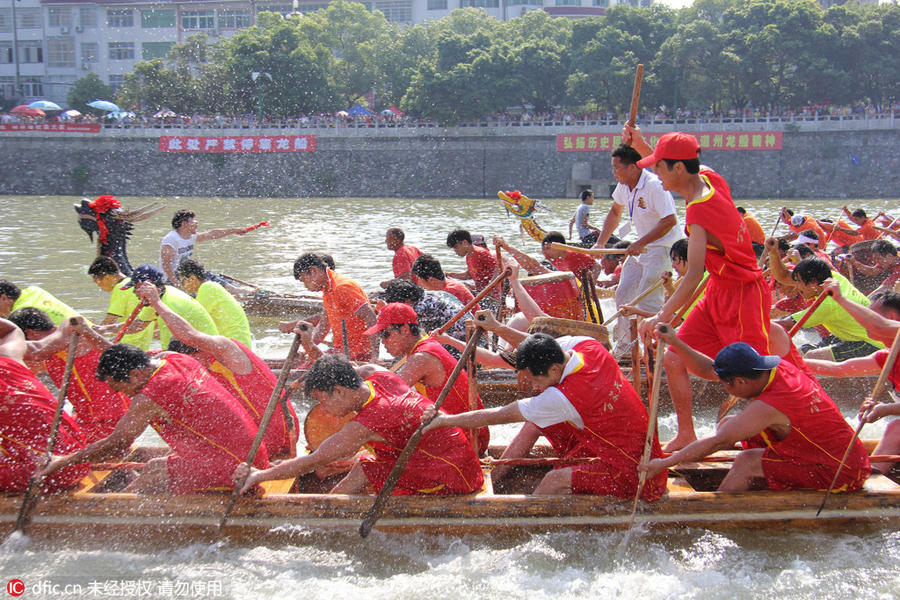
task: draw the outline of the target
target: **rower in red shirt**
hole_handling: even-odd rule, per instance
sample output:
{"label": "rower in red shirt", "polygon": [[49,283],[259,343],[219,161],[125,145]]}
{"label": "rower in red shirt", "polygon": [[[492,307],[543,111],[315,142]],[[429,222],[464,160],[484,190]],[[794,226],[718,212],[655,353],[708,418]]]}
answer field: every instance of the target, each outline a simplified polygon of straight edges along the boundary
{"label": "rower in red shirt", "polygon": [[419,249],[411,245],[405,244],[405,233],[401,228],[393,227],[387,230],[385,241],[388,250],[394,252],[392,263],[392,268],[394,279],[383,281],[380,286],[384,288],[392,281],[399,279],[411,280],[411,269],[414,262],[422,253]]}
{"label": "rower in red shirt", "polygon": [[[559,271],[567,271],[571,272],[580,279],[585,268],[595,281],[601,272],[601,266],[589,255],[565,250],[553,249],[552,243],[566,244],[566,240],[561,232],[551,231],[546,234],[541,242],[542,255]],[[494,236],[493,242],[509,253],[529,275],[541,275],[552,271],[535,259],[512,246],[502,236]]]}
{"label": "rower in red shirt", "polygon": [[[858,490],[863,486],[871,471],[866,450],[834,403],[822,389],[792,364],[775,356],[761,355],[746,343],[733,343],[722,349],[713,360],[687,346],[670,329],[659,337],[676,347],[697,372],[721,380],[729,394],[750,402],[740,414],[722,420],[713,436],[697,440],[667,458],[652,460],[640,466],[651,477],[683,462],[691,462],[760,435],[738,455],[718,491],[736,492],[757,489],[763,483],[771,490],[802,489],[827,490],[835,477],[845,451],[853,440],[850,454],[839,475],[834,492]],[[765,447],[756,447],[760,437]]]}
{"label": "rower in red shirt", "polygon": [[[141,283],[138,292],[140,297],[150,305],[171,331],[178,344],[170,344],[170,349],[191,355],[207,368],[210,373],[238,402],[247,412],[258,427],[273,392],[277,379],[265,362],[242,343],[221,335],[209,335],[197,330],[186,320],[166,306],[161,300],[155,286]],[[279,405],[272,417],[264,438],[264,442],[271,459],[296,456],[297,429],[298,419],[292,404],[283,394]]]}
{"label": "rower in red shirt", "polygon": [[[467,267],[466,272],[454,273],[448,273],[449,276],[463,280],[472,279],[474,283],[475,293],[479,293],[494,279],[499,275],[499,270],[497,260],[487,249],[474,245],[470,234],[467,230],[457,229],[448,234],[446,245],[455,251],[458,256],[465,258]],[[499,286],[492,293],[491,298],[499,301],[501,294],[501,290]]]}
{"label": "rower in red shirt", "polygon": [[[678,329],[678,337],[692,348],[712,357],[723,347],[733,342],[744,341],[763,353],[769,354],[769,317],[771,305],[771,291],[758,265],[746,224],[734,205],[727,182],[717,173],[700,165],[700,145],[693,136],[678,132],[661,135],[655,151],[645,142],[639,129],[625,126],[623,141],[633,146],[645,157],[637,165],[642,168],[653,167],[666,190],[679,193],[686,201],[686,232],[689,236],[688,267],[680,285],[656,316],[644,320],[640,327],[645,336],[653,331],[658,323],[668,323],[693,294],[703,277],[704,267],[710,275],[704,296]],[[669,452],[677,450],[696,439],[693,423],[691,405],[692,390],[686,364],[676,351],[669,349],[664,359],[667,378],[678,421],[678,434],[664,449]]]}
{"label": "rower in red shirt", "polygon": [[[458,280],[445,276],[439,261],[430,254],[422,254],[415,261],[411,269],[412,281],[427,291],[445,291],[456,297],[465,306],[475,298],[467,286]],[[473,311],[481,310],[480,304],[475,304]]]}
{"label": "rower in red shirt", "polygon": [[[123,394],[115,392],[105,383],[96,379],[96,369],[101,353],[82,336],[77,347],[71,380],[66,399],[74,408],[75,418],[88,444],[109,435],[129,407],[129,398]],[[38,308],[22,308],[10,314],[10,321],[14,323],[24,332],[28,345],[27,362],[43,363],[53,382],[58,388],[62,386],[71,332],[68,320],[64,320],[58,328],[46,313]]]}
{"label": "rower in red shirt", "polygon": [[[266,470],[251,470],[244,491],[262,481],[298,476],[354,454],[365,444],[373,451],[375,455],[361,459],[331,493],[346,494],[363,494],[370,486],[379,492],[401,452],[420,425],[421,417],[433,403],[408,387],[400,377],[372,364],[355,368],[341,355],[327,355],[318,359],[310,370],[305,389],[322,404],[326,411],[337,417],[342,417],[354,412],[358,414],[340,430],[322,442],[313,453],[286,461]],[[393,494],[466,494],[479,490],[483,484],[483,475],[475,453],[464,432],[457,427],[426,433],[422,438],[397,484]],[[235,470],[235,479],[239,480],[249,473],[245,464]]]}
{"label": "rower in red shirt", "polygon": [[[473,411],[455,415],[438,415],[425,431],[443,427],[460,427],[469,428],[518,422],[526,422],[501,458],[514,459],[526,456],[541,434],[549,440],[560,458],[595,458],[597,462],[557,468],[547,474],[534,490],[534,494],[592,494],[634,499],[638,486],[637,466],[643,453],[648,424],[647,412],[637,394],[607,350],[593,338],[564,336],[556,340],[545,334],[526,335],[487,318],[483,324],[489,330],[494,330],[511,343],[517,343],[516,366],[521,380],[538,394],[500,408]],[[660,498],[666,489],[667,473],[660,472],[646,482],[640,497],[651,502]],[[502,465],[492,471],[492,480],[499,481],[509,470]],[[651,456],[658,458],[663,456],[655,433]]]}
{"label": "rower in red shirt", "polygon": [[[168,456],[150,460],[142,470],[140,476],[126,487],[125,492],[152,493],[227,493],[233,489],[231,476],[238,464],[245,461],[258,429],[246,411],[194,358],[178,353],[168,353],[152,357],[136,347],[121,344],[107,348],[101,356],[97,371],[98,379],[107,382],[110,387],[131,397],[131,405],[111,435],[71,454],[55,457],[40,473],[45,476],[69,465],[91,462],[124,452],[149,424],[172,449]],[[263,443],[253,464],[259,468],[269,467],[268,455]]]}
{"label": "rower in red shirt", "polygon": [[[28,488],[30,479],[34,473],[37,457],[45,454],[57,405],[56,399],[25,365],[26,341],[20,329],[10,321],[0,318],[0,491],[11,492],[23,492]],[[63,412],[56,441],[55,452],[73,452],[84,447],[84,438],[76,422],[67,413]],[[43,484],[43,492],[48,493],[59,492],[73,487],[91,471],[88,465],[74,465],[46,479]]]}

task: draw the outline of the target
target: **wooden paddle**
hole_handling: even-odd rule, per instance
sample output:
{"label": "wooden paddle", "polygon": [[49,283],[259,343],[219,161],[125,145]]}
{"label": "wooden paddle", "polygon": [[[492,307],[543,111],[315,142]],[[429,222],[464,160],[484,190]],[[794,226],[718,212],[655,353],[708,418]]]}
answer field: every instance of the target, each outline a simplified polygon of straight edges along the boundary
{"label": "wooden paddle", "polygon": [[[593,256],[600,256],[613,254],[616,255],[623,255],[626,253],[626,249],[622,248],[583,248],[554,242],[550,244],[552,249],[569,251],[581,254],[585,254]],[[642,254],[647,252],[647,248],[642,248],[640,252]]]}
{"label": "wooden paddle", "polygon": [[346,319],[341,319],[341,327],[342,339],[343,351],[348,360],[350,359],[350,350],[349,345],[347,324]]}
{"label": "wooden paddle", "polygon": [[[777,219],[775,224],[769,237],[774,237],[782,218],[782,215],[786,207],[782,207],[779,211]],[[758,266],[762,267],[765,264],[769,251],[768,245],[767,247],[766,245],[763,251],[758,260]]]}
{"label": "wooden paddle", "polygon": [[497,286],[508,278],[513,272],[508,266],[504,271],[493,280],[478,294],[468,303],[453,317],[437,330],[437,334],[443,334],[459,320],[465,315]]}
{"label": "wooden paddle", "polygon": [[[871,398],[877,402],[878,397],[882,394],[886,386],[889,376],[900,353],[900,330],[899,328],[893,342],[888,356],[874,387]],[[871,410],[859,416],[859,424],[843,456],[832,482],[825,494],[816,515],[818,517],[824,508],[830,495],[833,490],[855,442],[858,438],[862,429],[866,423],[866,418]]]}
{"label": "wooden paddle", "polygon": [[[281,393],[290,374],[292,365],[301,345],[301,334],[296,334],[285,361],[284,366],[271,395],[265,411],[259,425],[258,431],[249,451],[246,461],[247,466],[251,467],[261,446],[268,427],[277,406]],[[246,477],[236,483],[228,504],[219,524],[216,535],[216,541],[220,538],[227,520],[246,481]]]}
{"label": "wooden paddle", "polygon": [[627,123],[630,127],[635,127],[638,108],[642,84],[642,80],[644,68],[644,64],[638,64],[636,70],[635,80],[633,89],[633,93],[630,108],[629,117]]}
{"label": "wooden paddle", "polygon": [[[641,463],[647,462],[651,455],[653,438],[656,430],[659,400],[659,395],[662,378],[659,374],[654,374],[652,390],[649,401],[648,426]],[[644,486],[647,478],[646,472],[640,471],[637,491],[634,499],[629,526],[629,531],[633,528],[636,515],[637,506]],[[656,354],[657,360],[655,361],[657,365],[661,364],[660,357],[664,356],[667,348],[666,344],[660,342]],[[668,333],[668,325],[660,325],[660,333]],[[648,347],[648,355],[651,351]]]}
{"label": "wooden paddle", "polygon": [[[660,278],[659,280],[645,290],[643,291],[630,302],[628,304],[633,306],[639,303],[665,283],[665,278]],[[621,309],[603,323],[605,327],[624,314],[624,309]]]}
{"label": "wooden paddle", "polygon": [[126,334],[127,329],[134,321],[142,309],[148,304],[142,299],[136,308],[133,311],[129,317],[126,320],[114,339],[112,343],[116,344],[120,343],[122,339]]}
{"label": "wooden paddle", "polygon": [[[70,336],[65,367],[62,381],[57,398],[57,404],[50,430],[46,452],[47,461],[51,459],[58,435],[59,428],[62,418],[63,409],[74,366],[79,335],[77,332],[72,332]],[[33,474],[31,478],[12,533],[19,532],[25,536],[27,527],[30,522],[31,513],[40,496],[40,486],[44,479]],[[76,326],[77,320],[71,317],[69,321],[70,326]]]}
{"label": "wooden paddle", "polygon": [[672,322],[676,322],[680,320],[683,320],[687,312],[690,308],[705,291],[709,280],[709,274],[707,271],[700,283],[694,291],[688,301],[683,304],[672,320]]}
{"label": "wooden paddle", "polygon": [[[359,532],[362,538],[366,538],[374,527],[381,515],[393,491],[412,455],[424,434],[422,430],[435,418],[434,417],[422,423],[407,443],[386,480],[373,505],[366,514],[360,527]],[[476,327],[454,369],[450,375],[434,405],[436,410],[440,409],[453,387],[460,373],[466,364],[470,355],[474,352],[484,330],[480,327]],[[500,279],[494,280],[499,283]]]}
{"label": "wooden paddle", "polygon": [[843,207],[840,213],[837,218],[833,222],[832,227],[830,231],[826,236],[823,248],[825,248],[832,238],[840,222],[840,218],[843,214]]}
{"label": "wooden paddle", "polygon": [[789,337],[793,338],[800,330],[806,322],[825,299],[832,295],[831,289],[820,294],[796,324],[791,329],[788,333]]}

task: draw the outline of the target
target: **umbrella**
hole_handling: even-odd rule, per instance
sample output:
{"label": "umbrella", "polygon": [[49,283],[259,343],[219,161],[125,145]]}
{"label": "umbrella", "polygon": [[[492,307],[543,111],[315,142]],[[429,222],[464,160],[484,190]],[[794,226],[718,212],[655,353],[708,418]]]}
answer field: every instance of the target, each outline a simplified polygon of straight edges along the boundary
{"label": "umbrella", "polygon": [[72,118],[77,117],[82,115],[83,114],[78,111],[73,109],[70,109],[65,111],[59,116],[62,118]]}
{"label": "umbrella", "polygon": [[350,114],[346,111],[340,110],[342,111],[337,111],[335,114],[336,117],[348,117],[349,115]]}
{"label": "umbrella", "polygon": [[45,100],[40,100],[32,102],[27,106],[30,108],[35,108],[40,109],[46,111],[63,111],[62,107],[53,102]]}
{"label": "umbrella", "polygon": [[156,118],[164,118],[175,117],[178,115],[169,109],[163,108],[152,116]]}
{"label": "umbrella", "polygon": [[114,111],[107,114],[106,117],[114,119],[129,118],[135,118],[135,113],[128,111]]}
{"label": "umbrella", "polygon": [[9,111],[10,114],[14,114],[26,116],[45,116],[44,111],[38,108],[32,108],[26,105],[20,105],[15,107]]}
{"label": "umbrella", "polygon": [[101,110],[109,112],[120,112],[123,110],[115,104],[111,102],[102,100],[96,100],[88,103],[86,105]]}
{"label": "umbrella", "polygon": [[394,115],[394,113],[392,110],[388,109],[383,109],[380,114],[385,115]]}

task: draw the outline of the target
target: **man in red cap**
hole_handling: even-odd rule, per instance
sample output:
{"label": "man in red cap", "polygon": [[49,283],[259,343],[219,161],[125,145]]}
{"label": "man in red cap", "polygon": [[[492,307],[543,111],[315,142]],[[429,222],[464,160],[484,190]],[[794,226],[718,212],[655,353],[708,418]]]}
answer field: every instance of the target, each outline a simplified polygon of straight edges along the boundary
{"label": "man in red cap", "polygon": [[[661,135],[655,150],[643,139],[640,129],[625,126],[623,142],[633,146],[644,158],[636,164],[641,168],[652,167],[667,191],[676,192],[686,200],[685,230],[689,237],[687,268],[683,282],[655,316],[643,321],[641,331],[646,334],[653,333],[658,323],[669,323],[680,309],[691,297],[703,278],[704,268],[710,273],[705,296],[691,312],[678,331],[679,339],[692,348],[708,356],[715,356],[725,345],[742,340],[764,355],[769,353],[769,316],[771,305],[771,291],[758,265],[746,224],[734,205],[728,184],[718,173],[699,164],[700,146],[693,136],[678,132]],[[670,453],[696,440],[692,419],[691,404],[692,390],[688,374],[689,368],[677,351],[669,350],[663,360],[678,421],[678,434],[664,449]]]}
{"label": "man in red cap", "polygon": [[[380,312],[375,326],[365,331],[366,335],[379,335],[387,351],[396,358],[406,357],[401,367],[396,372],[408,385],[433,402],[439,397],[450,375],[457,365],[457,360],[439,343],[420,330],[417,321],[417,315],[412,307],[404,303],[392,303],[385,306]],[[459,374],[441,409],[448,414],[459,414],[474,408],[483,409],[481,399],[476,397],[476,406],[470,408],[468,398],[468,376],[464,371]],[[478,430],[478,451],[485,451],[489,443],[489,431],[486,426]]]}

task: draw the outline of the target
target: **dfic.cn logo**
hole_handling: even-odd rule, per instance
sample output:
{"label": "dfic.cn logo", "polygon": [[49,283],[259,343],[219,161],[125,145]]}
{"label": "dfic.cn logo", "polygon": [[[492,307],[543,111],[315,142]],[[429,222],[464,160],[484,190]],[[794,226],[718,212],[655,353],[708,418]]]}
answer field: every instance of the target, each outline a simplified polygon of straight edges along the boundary
{"label": "dfic.cn logo", "polygon": [[12,596],[18,597],[22,595],[25,591],[25,586],[24,582],[18,579],[13,579],[8,582],[7,587],[7,592]]}

